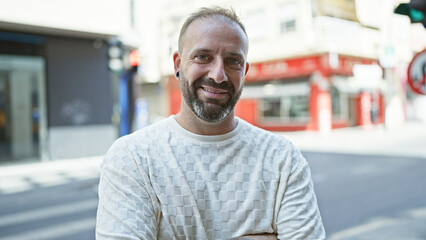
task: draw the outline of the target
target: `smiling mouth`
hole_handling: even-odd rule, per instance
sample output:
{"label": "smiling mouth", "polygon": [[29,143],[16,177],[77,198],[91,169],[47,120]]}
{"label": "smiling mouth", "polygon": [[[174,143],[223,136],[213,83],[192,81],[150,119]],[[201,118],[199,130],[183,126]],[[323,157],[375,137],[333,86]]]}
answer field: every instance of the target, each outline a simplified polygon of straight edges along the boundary
{"label": "smiling mouth", "polygon": [[200,86],[200,88],[209,93],[216,94],[226,94],[228,91],[221,89],[213,88],[204,86]]}
{"label": "smiling mouth", "polygon": [[200,92],[198,94],[200,100],[206,103],[209,103],[217,105],[223,104],[228,99],[228,95],[229,91],[222,89],[212,87],[208,86],[200,86],[199,89]]}

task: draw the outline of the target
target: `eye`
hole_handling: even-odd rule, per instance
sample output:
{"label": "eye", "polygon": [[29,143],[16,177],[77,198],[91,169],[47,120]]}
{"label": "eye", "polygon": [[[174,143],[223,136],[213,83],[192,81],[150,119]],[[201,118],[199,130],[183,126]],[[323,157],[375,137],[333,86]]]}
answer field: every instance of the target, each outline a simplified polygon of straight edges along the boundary
{"label": "eye", "polygon": [[230,58],[226,60],[226,64],[231,68],[236,69],[241,69],[243,65],[243,61],[241,59],[237,58]]}
{"label": "eye", "polygon": [[240,65],[241,63],[242,62],[238,59],[233,58],[229,59],[228,58],[228,63],[232,65]]}
{"label": "eye", "polygon": [[204,54],[200,54],[198,55],[197,56],[196,54],[195,59],[199,61],[204,62],[209,60],[209,56]]}

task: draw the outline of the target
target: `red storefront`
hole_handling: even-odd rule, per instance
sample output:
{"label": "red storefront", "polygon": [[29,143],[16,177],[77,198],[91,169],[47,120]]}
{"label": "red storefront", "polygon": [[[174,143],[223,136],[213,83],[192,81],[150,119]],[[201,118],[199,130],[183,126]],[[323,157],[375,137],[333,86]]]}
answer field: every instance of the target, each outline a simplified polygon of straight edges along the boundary
{"label": "red storefront", "polygon": [[[383,94],[379,88],[373,84],[369,84],[369,79],[353,79],[353,70],[355,65],[378,65],[377,60],[330,54],[326,53],[317,55],[288,59],[282,59],[266,62],[252,63],[246,78],[245,88],[235,110],[236,115],[257,126],[272,131],[288,131],[305,130],[326,131],[332,128],[338,128],[359,125],[365,126],[383,122],[384,112]],[[179,111],[181,98],[178,82],[175,78],[169,77],[168,90],[170,102],[170,114],[175,114]],[[368,84],[359,84],[361,82]]]}

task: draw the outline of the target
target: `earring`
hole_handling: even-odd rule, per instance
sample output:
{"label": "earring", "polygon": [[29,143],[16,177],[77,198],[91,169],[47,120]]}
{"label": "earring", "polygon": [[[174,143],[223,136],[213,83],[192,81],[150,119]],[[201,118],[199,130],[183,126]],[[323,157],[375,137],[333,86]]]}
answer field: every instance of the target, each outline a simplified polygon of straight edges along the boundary
{"label": "earring", "polygon": [[179,71],[176,72],[176,77],[179,78]]}

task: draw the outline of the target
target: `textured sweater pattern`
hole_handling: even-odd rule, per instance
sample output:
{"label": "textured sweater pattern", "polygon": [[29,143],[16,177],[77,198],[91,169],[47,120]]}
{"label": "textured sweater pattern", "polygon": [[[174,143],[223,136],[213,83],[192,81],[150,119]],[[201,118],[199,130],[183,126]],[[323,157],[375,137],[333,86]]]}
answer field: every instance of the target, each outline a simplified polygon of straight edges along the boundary
{"label": "textured sweater pattern", "polygon": [[196,135],[184,129],[171,117],[131,134],[116,141],[107,153],[101,167],[101,178],[99,188],[99,203],[96,234],[98,239],[227,239],[248,234],[277,232],[280,239],[324,239],[325,235],[314,192],[308,164],[299,151],[284,137],[257,128],[240,119],[236,128],[227,134],[212,136]]}

